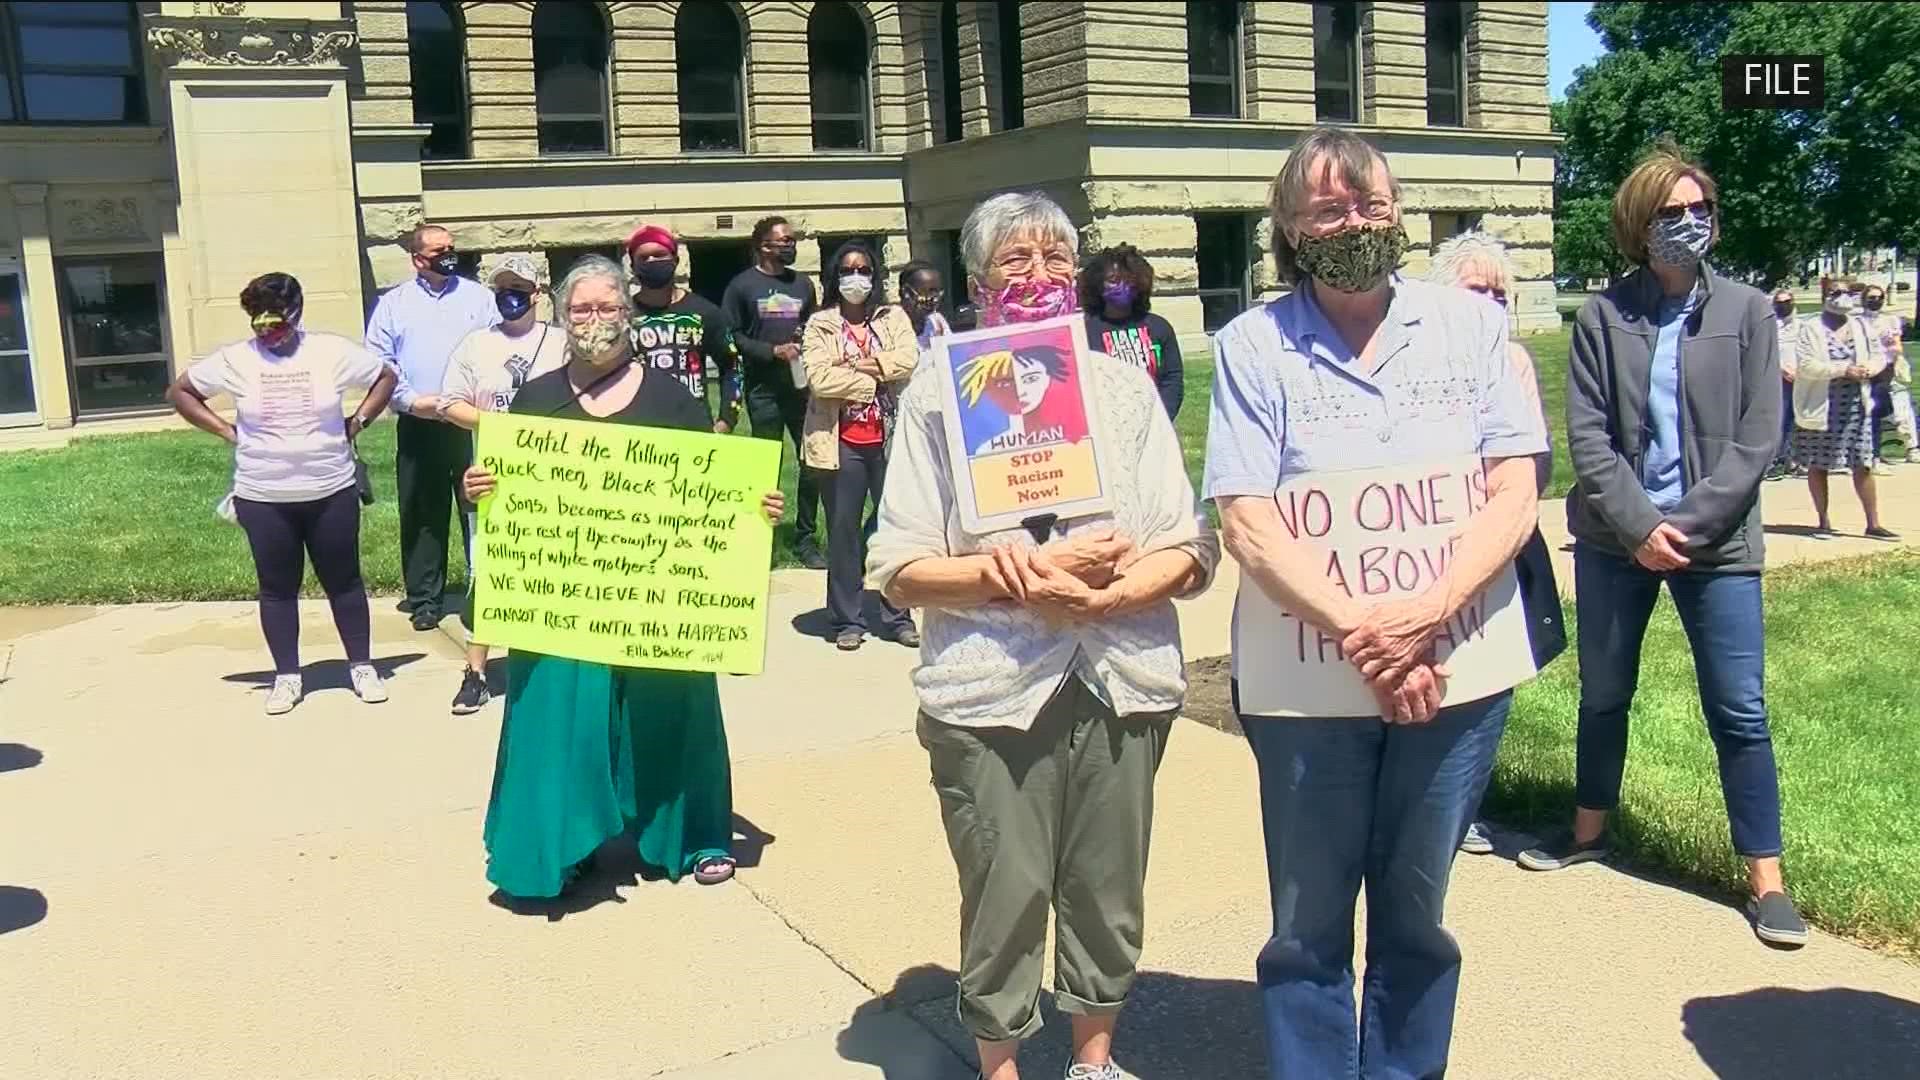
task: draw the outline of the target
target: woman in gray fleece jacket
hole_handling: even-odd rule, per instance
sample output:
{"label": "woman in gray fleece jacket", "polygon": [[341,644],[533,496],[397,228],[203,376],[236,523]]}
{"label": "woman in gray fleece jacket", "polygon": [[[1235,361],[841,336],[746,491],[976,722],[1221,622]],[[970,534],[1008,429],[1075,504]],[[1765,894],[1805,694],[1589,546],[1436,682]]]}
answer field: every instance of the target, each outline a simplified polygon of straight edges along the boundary
{"label": "woman in gray fleece jacket", "polygon": [[1716,187],[1710,175],[1669,147],[1644,159],[1616,191],[1611,218],[1615,244],[1636,270],[1582,307],[1574,326],[1568,384],[1568,439],[1577,482],[1566,503],[1574,543],[1580,682],[1574,827],[1519,856],[1522,867],[1549,871],[1607,855],[1606,820],[1619,801],[1626,753],[1628,712],[1636,689],[1642,640],[1662,583],[1666,584],[1689,639],[1708,730],[1715,745],[1734,847],[1747,863],[1752,896],[1747,910],[1756,934],[1767,943],[1794,947],[1806,941],[1806,927],[1783,889],[1778,780],[1765,707],[1761,574],[1764,558],[1758,489],[1777,446],[1781,404],[1778,345],[1765,294],[1717,275],[1703,259],[1718,234]]}

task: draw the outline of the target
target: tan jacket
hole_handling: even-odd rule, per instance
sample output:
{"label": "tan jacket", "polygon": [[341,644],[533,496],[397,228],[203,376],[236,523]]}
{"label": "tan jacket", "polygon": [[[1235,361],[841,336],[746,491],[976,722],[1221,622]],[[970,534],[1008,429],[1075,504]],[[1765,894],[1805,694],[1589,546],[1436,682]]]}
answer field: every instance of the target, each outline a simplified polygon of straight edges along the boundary
{"label": "tan jacket", "polygon": [[[1796,342],[1795,377],[1793,384],[1793,400],[1796,428],[1809,431],[1828,431],[1829,384],[1845,372],[1845,366],[1829,359],[1826,344],[1827,331],[1817,314],[1806,318],[1805,329]],[[1879,339],[1861,318],[1849,318],[1843,330],[1851,339],[1854,348],[1855,362],[1865,368],[1870,378],[1887,367],[1888,359]],[[1870,416],[1873,409],[1869,381],[1863,380],[1852,384],[1861,396],[1864,413]]]}
{"label": "tan jacket", "polygon": [[801,335],[802,359],[810,395],[802,436],[802,463],[813,469],[837,470],[839,462],[839,420],[843,405],[872,402],[881,384],[902,384],[912,375],[918,360],[918,343],[909,318],[897,307],[889,306],[874,314],[870,325],[876,337],[874,357],[882,374],[878,380],[849,366],[841,358],[840,335],[844,320],[837,308],[817,310],[807,321]]}

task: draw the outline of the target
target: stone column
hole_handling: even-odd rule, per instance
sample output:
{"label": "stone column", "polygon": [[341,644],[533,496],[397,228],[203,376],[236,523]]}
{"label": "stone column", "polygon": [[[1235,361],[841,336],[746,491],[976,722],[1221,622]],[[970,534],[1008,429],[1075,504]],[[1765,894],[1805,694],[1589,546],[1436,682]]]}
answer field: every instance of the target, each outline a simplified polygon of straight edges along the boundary
{"label": "stone column", "polygon": [[488,2],[464,4],[472,155],[476,158],[517,158],[538,156],[537,120],[532,47],[532,4]]}
{"label": "stone column", "polygon": [[998,35],[992,1],[960,0],[956,9],[957,57],[960,68],[960,90],[963,137],[973,138],[999,130],[998,77]]}
{"label": "stone column", "polygon": [[1426,127],[1425,60],[1425,17],[1422,3],[1376,0],[1364,6],[1361,18],[1362,118],[1366,123],[1384,126]]}
{"label": "stone column", "polygon": [[[291,223],[300,240],[277,256],[278,266],[302,281],[307,325],[357,338],[365,325],[346,58],[356,43],[355,23],[345,19],[148,18],[147,39],[163,70],[178,188],[178,244],[169,261],[168,284],[176,284],[175,266],[195,287],[188,297],[176,286],[169,298],[171,317],[188,328],[170,343],[175,356],[197,355],[247,333],[247,320],[236,299],[244,284],[259,272],[262,238],[285,236]],[[271,167],[263,166],[262,155],[271,153]]]}
{"label": "stone column", "polygon": [[1188,117],[1187,37],[1184,0],[1055,0],[1020,4],[1025,92],[1025,125],[1030,126],[1077,117]]}
{"label": "stone column", "polygon": [[941,64],[939,28],[939,5],[929,0],[903,0],[898,5],[898,22],[903,62],[901,73],[903,92],[900,109],[902,127],[897,132],[900,150],[922,149],[936,143],[944,105],[944,88]]}
{"label": "stone column", "polygon": [[1243,28],[1245,101],[1248,118],[1287,124],[1312,125],[1315,121],[1313,53],[1313,13],[1311,5],[1302,3],[1249,3],[1243,5]]}
{"label": "stone column", "polygon": [[22,269],[27,290],[27,318],[36,402],[43,423],[49,428],[70,428],[74,422],[70,380],[67,365],[63,323],[58,297],[58,281],[53,261],[47,202],[48,185],[41,183],[16,183],[11,185],[12,205],[18,228]]}
{"label": "stone column", "polygon": [[1546,132],[1550,130],[1547,43],[1547,4],[1533,1],[1474,5],[1466,30],[1466,123],[1471,127],[1513,131]]}
{"label": "stone column", "polygon": [[908,104],[915,96],[908,77],[908,67],[918,60],[910,55],[906,45],[906,24],[911,20],[900,2],[870,2],[855,5],[857,9],[864,7],[872,39],[870,82],[872,128],[871,147],[876,152],[899,153],[911,148],[914,134],[925,131],[924,111],[917,116]]}
{"label": "stone column", "polygon": [[615,133],[614,150],[621,155],[670,155],[680,153],[677,51],[675,32],[676,8],[655,4],[628,4],[613,6],[612,83]]}
{"label": "stone column", "polygon": [[755,153],[811,153],[812,147],[811,98],[808,61],[806,12],[795,5],[764,5],[755,5],[748,13],[747,47],[749,52],[747,93],[752,120],[749,147]]}

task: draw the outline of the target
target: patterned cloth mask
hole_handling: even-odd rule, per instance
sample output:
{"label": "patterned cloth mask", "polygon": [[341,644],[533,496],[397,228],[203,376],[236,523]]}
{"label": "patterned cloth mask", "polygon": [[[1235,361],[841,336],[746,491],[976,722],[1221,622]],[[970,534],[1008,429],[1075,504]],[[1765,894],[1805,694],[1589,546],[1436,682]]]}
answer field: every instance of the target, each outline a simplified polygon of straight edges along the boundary
{"label": "patterned cloth mask", "polygon": [[1378,287],[1398,265],[1410,242],[1402,225],[1396,223],[1390,226],[1350,226],[1322,236],[1301,236],[1295,254],[1295,264],[1318,283],[1341,292],[1360,293]]}
{"label": "patterned cloth mask", "polygon": [[1031,281],[1006,286],[998,290],[992,290],[983,285],[976,290],[976,297],[979,314],[979,326],[988,327],[1014,323],[1039,321],[1079,310],[1077,293],[1071,285],[1045,281]]}
{"label": "patterned cloth mask", "polygon": [[616,351],[627,332],[627,327],[618,320],[605,320],[595,318],[582,323],[573,323],[569,328],[569,343],[574,355],[590,362],[602,360]]}
{"label": "patterned cloth mask", "polygon": [[1688,267],[1698,263],[1709,249],[1712,236],[1712,220],[1709,214],[1699,214],[1689,211],[1670,221],[1657,218],[1650,223],[1647,238],[1650,261],[1672,266]]}
{"label": "patterned cloth mask", "polygon": [[251,327],[260,344],[269,349],[276,349],[285,345],[298,332],[299,308],[286,313],[263,312],[251,318]]}

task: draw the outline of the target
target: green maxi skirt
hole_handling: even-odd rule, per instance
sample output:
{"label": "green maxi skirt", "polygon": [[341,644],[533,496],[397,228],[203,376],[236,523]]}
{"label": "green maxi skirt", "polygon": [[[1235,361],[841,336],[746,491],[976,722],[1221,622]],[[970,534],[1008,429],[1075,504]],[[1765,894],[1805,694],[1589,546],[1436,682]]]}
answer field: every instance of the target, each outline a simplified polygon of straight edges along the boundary
{"label": "green maxi skirt", "polygon": [[640,859],[676,881],[706,859],[728,855],[732,838],[730,766],[715,675],[617,667],[515,650],[508,655],[508,691],[484,833],[489,881],[513,898],[557,897],[568,882],[570,870],[605,841],[637,825]]}

